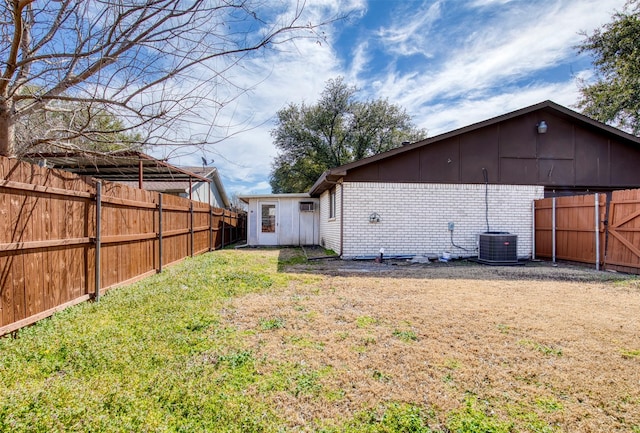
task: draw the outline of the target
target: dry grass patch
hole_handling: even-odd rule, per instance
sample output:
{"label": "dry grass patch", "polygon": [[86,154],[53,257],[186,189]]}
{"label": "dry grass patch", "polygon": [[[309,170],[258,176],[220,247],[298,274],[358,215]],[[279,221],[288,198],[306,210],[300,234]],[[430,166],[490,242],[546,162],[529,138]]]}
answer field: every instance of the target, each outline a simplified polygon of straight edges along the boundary
{"label": "dry grass patch", "polygon": [[[640,431],[640,291],[635,280],[624,282],[609,281],[609,275],[572,268],[531,267],[521,268],[491,268],[471,264],[452,266],[397,266],[323,261],[280,268],[289,272],[315,272],[324,276],[318,280],[295,279],[286,289],[234,297],[223,314],[222,323],[240,330],[261,374],[276,378],[267,390],[257,387],[251,391],[275,407],[291,428],[312,430],[316,426],[332,426],[387,405],[408,404],[423,408],[432,430],[473,431],[471,420],[479,420],[477,428],[483,431],[578,431],[583,432]],[[483,418],[497,422],[489,427],[480,425]]]}

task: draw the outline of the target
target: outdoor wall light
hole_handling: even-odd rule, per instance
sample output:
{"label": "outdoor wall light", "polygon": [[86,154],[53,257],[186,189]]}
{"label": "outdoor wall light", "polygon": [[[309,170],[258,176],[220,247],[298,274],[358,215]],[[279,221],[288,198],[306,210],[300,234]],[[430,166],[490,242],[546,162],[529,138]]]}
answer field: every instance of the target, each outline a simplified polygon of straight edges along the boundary
{"label": "outdoor wall light", "polygon": [[371,214],[370,214],[369,218],[369,222],[372,223],[376,223],[380,222],[380,215],[375,212]]}
{"label": "outdoor wall light", "polygon": [[547,132],[548,126],[544,120],[541,120],[537,125],[537,130],[539,134],[544,134]]}

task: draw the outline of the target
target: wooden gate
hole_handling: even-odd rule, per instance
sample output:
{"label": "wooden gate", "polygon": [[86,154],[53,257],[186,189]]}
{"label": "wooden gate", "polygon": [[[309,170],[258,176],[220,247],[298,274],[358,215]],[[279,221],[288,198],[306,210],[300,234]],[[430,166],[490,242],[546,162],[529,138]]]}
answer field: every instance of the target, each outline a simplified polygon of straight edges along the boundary
{"label": "wooden gate", "polygon": [[535,235],[535,256],[556,259],[595,264],[599,270],[601,264],[604,269],[636,274],[640,274],[640,189],[613,191],[608,203],[604,194],[550,198],[534,201]]}
{"label": "wooden gate", "polygon": [[604,256],[604,244],[605,234],[604,219],[606,212],[606,194],[601,194],[540,199],[534,202],[535,234],[535,257],[541,257],[595,264],[598,268]]}
{"label": "wooden gate", "polygon": [[609,213],[608,236],[605,260],[605,269],[614,270],[636,274],[640,273],[640,189],[632,190],[614,191],[609,205]]}

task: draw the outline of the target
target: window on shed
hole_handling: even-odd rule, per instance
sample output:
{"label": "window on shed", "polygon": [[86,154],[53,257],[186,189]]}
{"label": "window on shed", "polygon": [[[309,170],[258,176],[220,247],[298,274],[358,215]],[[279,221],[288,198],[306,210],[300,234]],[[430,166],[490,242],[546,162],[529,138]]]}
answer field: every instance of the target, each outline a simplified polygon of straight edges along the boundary
{"label": "window on shed", "polygon": [[336,191],[335,187],[330,190],[329,197],[329,218],[335,218],[336,216]]}
{"label": "window on shed", "polygon": [[314,210],[314,202],[300,202],[299,205],[299,210],[302,212],[313,212]]}
{"label": "window on shed", "polygon": [[261,229],[262,233],[275,233],[276,229],[276,206],[273,204],[263,204],[261,210],[261,225]]}

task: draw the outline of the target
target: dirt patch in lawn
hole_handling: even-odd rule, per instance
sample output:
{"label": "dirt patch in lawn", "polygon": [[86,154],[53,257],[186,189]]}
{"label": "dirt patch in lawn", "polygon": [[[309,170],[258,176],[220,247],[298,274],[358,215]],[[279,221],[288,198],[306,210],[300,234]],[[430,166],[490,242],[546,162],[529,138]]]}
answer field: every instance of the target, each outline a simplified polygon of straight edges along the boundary
{"label": "dirt patch in lawn", "polygon": [[[448,417],[470,404],[490,417],[514,423],[514,431],[578,431],[583,432],[640,431],[640,286],[637,280],[571,266],[552,266],[547,263],[530,263],[525,266],[491,267],[468,262],[415,265],[405,261],[376,263],[321,260],[304,263],[293,259],[298,252],[281,250],[281,272],[321,275],[294,280],[287,289],[235,298],[224,313],[224,321],[243,332],[263,374],[272,374],[286,364],[298,372],[298,392],[291,392],[291,388],[265,395],[294,429],[340,421],[392,401],[418,405],[431,415],[430,427],[444,430]],[[307,387],[299,385],[304,375]]]}

